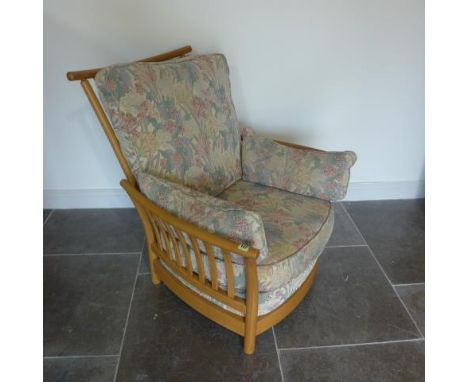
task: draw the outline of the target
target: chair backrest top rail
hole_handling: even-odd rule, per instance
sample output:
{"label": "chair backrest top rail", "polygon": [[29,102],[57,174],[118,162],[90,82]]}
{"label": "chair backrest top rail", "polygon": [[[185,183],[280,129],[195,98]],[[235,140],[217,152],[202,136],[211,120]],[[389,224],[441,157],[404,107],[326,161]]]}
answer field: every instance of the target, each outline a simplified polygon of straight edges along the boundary
{"label": "chair backrest top rail", "polygon": [[[188,45],[178,49],[154,56],[143,59],[137,60],[137,62],[159,62],[169,60],[178,57],[184,56],[192,51],[192,46]],[[66,74],[68,80],[73,81],[89,79],[94,78],[98,71],[103,68],[96,68],[92,69],[77,71],[71,71]]]}

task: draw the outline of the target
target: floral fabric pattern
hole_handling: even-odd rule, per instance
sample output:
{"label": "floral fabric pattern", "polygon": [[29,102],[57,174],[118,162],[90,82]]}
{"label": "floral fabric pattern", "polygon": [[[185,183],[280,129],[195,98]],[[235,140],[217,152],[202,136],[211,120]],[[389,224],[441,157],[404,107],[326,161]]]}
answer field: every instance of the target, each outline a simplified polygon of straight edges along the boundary
{"label": "floral fabric pattern", "polygon": [[[254,212],[249,211],[238,205],[163,179],[147,174],[139,173],[137,179],[142,193],[160,207],[172,214],[212,233],[218,234],[239,243],[244,242],[259,250],[258,262],[268,256],[268,251],[262,218]],[[233,262],[243,263],[243,259],[237,255],[233,257]]]}
{"label": "floral fabric pattern", "polygon": [[303,247],[317,234],[328,219],[331,212],[331,202],[309,197],[245,181],[239,181],[217,196],[247,210],[253,211],[259,215],[263,221],[269,255],[257,263],[264,265],[278,262],[291,255]]}
{"label": "floral fabric pattern", "polygon": [[97,73],[95,80],[103,106],[110,119],[124,154],[134,174],[146,172],[215,196],[241,177],[240,146],[240,137],[235,109],[231,99],[231,88],[229,78],[229,69],[225,57],[220,54],[190,57],[158,63],[134,63],[104,68]]}
{"label": "floral fabric pattern", "polygon": [[249,129],[244,129],[242,143],[242,167],[244,180],[282,189],[287,191],[331,201],[343,199],[346,195],[350,174],[350,170],[357,158],[355,153],[350,151],[340,152],[329,152],[312,149],[299,149],[286,146],[278,143],[273,140],[253,133]]}
{"label": "floral fabric pattern", "polygon": [[[332,232],[334,223],[334,210],[329,202],[243,181],[239,181],[220,196],[245,208],[249,208],[260,215],[264,223],[266,239],[268,244],[268,256],[259,262],[257,266],[259,292],[269,291],[280,287],[301,273],[309,264],[317,259],[323,250]],[[235,287],[241,290],[245,289],[245,279],[244,270],[240,267],[234,266]]]}

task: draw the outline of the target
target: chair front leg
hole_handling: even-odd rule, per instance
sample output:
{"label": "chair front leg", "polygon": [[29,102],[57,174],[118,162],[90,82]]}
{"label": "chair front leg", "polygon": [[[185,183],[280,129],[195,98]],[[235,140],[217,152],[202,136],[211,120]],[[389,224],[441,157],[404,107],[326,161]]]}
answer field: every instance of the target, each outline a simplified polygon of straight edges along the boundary
{"label": "chair front leg", "polygon": [[151,273],[151,277],[153,285],[157,285],[161,282],[158,276],[157,275],[156,270],[154,265],[154,261],[157,259],[156,255],[148,245],[148,260],[150,265],[149,266]]}
{"label": "chair front leg", "polygon": [[245,259],[246,279],[246,309],[245,322],[244,345],[244,353],[249,355],[254,353],[255,347],[257,326],[258,308],[258,293],[257,276],[256,259],[249,258]]}
{"label": "chair front leg", "polygon": [[157,241],[156,233],[153,229],[150,218],[143,208],[129,195],[134,204],[143,226],[145,234],[148,257],[148,262],[151,274],[152,282],[155,286],[156,285],[160,284],[160,280],[157,275],[155,267],[154,262],[157,258],[156,252],[153,248],[153,246]]}

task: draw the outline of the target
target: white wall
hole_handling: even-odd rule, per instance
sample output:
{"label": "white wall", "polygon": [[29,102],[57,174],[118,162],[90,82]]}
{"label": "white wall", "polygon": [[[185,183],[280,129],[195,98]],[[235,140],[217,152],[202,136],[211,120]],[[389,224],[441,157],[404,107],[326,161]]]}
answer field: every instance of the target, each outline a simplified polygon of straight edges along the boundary
{"label": "white wall", "polygon": [[240,121],[268,135],[307,145],[333,150],[351,149],[357,152],[359,159],[353,170],[348,199],[410,198],[422,195],[424,174],[424,0],[324,0],[264,1],[98,0],[46,0],[44,4],[44,206],[53,208],[106,207],[130,205],[118,184],[123,175],[79,84],[67,82],[65,72],[142,58],[191,43],[196,53],[223,52],[230,63],[234,100]]}

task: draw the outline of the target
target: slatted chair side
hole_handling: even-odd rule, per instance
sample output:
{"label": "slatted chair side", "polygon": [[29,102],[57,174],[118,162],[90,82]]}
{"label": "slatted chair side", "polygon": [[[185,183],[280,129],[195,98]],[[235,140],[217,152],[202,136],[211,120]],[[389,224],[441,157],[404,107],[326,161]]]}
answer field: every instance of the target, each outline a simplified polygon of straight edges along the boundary
{"label": "slatted chair side", "polygon": [[[258,290],[256,283],[256,260],[259,252],[254,248],[240,249],[238,244],[227,239],[218,236],[200,228],[169,213],[155,204],[124,180],[120,183],[128,193],[133,202],[145,211],[154,225],[153,234],[156,236],[153,247],[164,264],[173,273],[203,293],[244,314],[246,313],[246,306],[250,289],[256,294]],[[246,269],[246,275],[255,275],[252,279],[251,286],[247,285],[247,298],[239,298],[235,294],[232,258],[233,254],[243,256]],[[226,271],[226,286],[219,283],[216,265],[217,260],[214,255],[215,251],[221,253]],[[162,249],[158,247],[158,242],[162,242]],[[185,242],[188,237],[190,242]],[[203,261],[205,256],[208,261]],[[210,275],[210,281],[206,276]]]}

